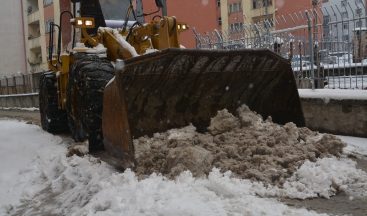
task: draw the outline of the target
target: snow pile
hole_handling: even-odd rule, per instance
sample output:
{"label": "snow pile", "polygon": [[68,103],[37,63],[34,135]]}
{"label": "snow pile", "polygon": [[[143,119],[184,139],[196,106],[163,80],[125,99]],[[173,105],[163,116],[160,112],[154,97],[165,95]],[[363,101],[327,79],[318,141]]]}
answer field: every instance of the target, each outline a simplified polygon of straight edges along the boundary
{"label": "snow pile", "polygon": [[242,106],[238,111],[238,117],[234,116],[226,110],[220,111],[217,116],[212,119],[207,134],[197,133],[192,125],[184,128],[171,130],[164,133],[157,133],[152,138],[144,137],[134,140],[135,156],[137,163],[136,171],[140,176],[149,175],[155,172],[173,178],[186,170],[190,170],[194,175],[199,177],[207,175],[214,167],[218,168],[223,172],[231,170],[236,177],[259,181],[274,185],[281,185],[307,160],[314,162],[319,158],[331,156],[339,156],[345,144],[335,136],[313,132],[306,128],[297,128],[295,124],[289,123],[283,126],[273,123],[270,119],[263,121],[261,116],[250,111],[248,107]]}

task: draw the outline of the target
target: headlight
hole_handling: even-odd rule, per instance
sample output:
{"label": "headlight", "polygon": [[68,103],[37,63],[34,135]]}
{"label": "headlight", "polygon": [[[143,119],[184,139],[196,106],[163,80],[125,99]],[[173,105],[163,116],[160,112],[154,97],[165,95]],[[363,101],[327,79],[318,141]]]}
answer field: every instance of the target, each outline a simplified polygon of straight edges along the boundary
{"label": "headlight", "polygon": [[85,25],[88,26],[93,26],[93,21],[91,20],[85,20]]}
{"label": "headlight", "polygon": [[185,24],[179,24],[178,23],[177,28],[179,31],[184,31],[188,29],[188,26]]}
{"label": "headlight", "polygon": [[72,19],[71,22],[76,28],[93,28],[95,27],[95,23],[94,18],[90,17],[77,17],[79,18]]}

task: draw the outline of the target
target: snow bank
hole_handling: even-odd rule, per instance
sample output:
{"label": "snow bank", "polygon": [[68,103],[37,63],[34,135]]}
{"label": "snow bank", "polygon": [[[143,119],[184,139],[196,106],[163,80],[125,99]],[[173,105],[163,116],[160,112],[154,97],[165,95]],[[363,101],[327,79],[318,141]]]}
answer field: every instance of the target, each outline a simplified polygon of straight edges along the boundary
{"label": "snow bank", "polygon": [[343,99],[360,100],[367,100],[367,91],[365,90],[356,90],[336,89],[318,89],[314,90],[308,89],[299,89],[298,91],[301,98],[319,98],[323,99],[327,101],[330,99],[343,100]]}

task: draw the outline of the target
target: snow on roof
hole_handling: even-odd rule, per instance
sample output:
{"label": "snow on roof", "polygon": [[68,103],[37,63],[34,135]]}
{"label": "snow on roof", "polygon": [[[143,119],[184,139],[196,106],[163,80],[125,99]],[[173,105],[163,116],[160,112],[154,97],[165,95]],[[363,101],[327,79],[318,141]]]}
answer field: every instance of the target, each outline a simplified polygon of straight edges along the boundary
{"label": "snow on roof", "polygon": [[299,89],[298,91],[301,98],[315,98],[326,99],[345,100],[343,99],[352,100],[367,100],[367,91],[365,90],[358,90],[338,89],[318,89],[314,90],[310,89]]}

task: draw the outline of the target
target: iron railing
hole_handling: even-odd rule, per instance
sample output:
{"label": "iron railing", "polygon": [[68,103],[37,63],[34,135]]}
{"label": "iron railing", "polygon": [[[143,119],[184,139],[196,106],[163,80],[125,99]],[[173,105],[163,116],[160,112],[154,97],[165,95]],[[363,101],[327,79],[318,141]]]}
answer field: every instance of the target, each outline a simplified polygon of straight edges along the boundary
{"label": "iron railing", "polygon": [[39,88],[39,81],[41,73],[34,73],[32,74],[21,74],[16,76],[6,77],[0,79],[0,95],[22,94],[38,92]]}
{"label": "iron railing", "polygon": [[352,1],[348,1],[343,6],[327,4],[317,7],[291,13],[287,15],[275,16],[271,19],[255,23],[244,23],[236,28],[233,28],[225,31],[215,30],[212,32],[201,34],[194,30],[194,34],[196,39],[197,48],[204,49],[238,49],[249,48],[253,49],[262,48],[266,48],[272,50],[290,61],[298,84],[299,88],[329,88],[352,89],[367,89],[367,27],[366,6],[362,0],[358,3]]}

